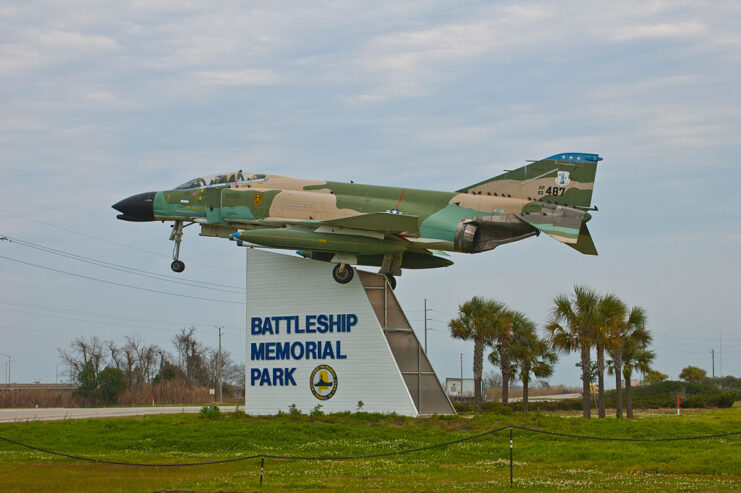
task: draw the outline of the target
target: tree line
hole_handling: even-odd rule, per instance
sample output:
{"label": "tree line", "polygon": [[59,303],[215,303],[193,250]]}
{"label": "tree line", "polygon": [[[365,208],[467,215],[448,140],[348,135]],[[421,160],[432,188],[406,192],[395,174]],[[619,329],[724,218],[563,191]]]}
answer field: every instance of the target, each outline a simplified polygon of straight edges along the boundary
{"label": "tree line", "polygon": [[157,393],[164,395],[167,386],[202,387],[217,388],[221,380],[225,392],[230,393],[237,389],[242,390],[244,383],[244,366],[234,362],[229,352],[209,347],[197,340],[195,327],[184,328],[171,339],[172,352],[153,344],[147,344],[140,335],[126,335],[122,343],[112,340],[102,340],[95,336],[88,338],[79,336],[70,342],[67,348],[59,348],[58,352],[70,379],[79,385],[76,394],[84,398],[87,403],[98,403],[113,404],[126,389],[132,394],[147,395]]}
{"label": "tree line", "polygon": [[[492,350],[488,357],[491,363],[499,367],[502,377],[502,404],[507,404],[509,384],[517,378],[523,383],[523,410],[528,411],[528,388],[532,378],[546,378],[551,376],[559,353],[578,353],[581,359],[577,365],[581,368],[583,412],[584,417],[591,418],[591,383],[596,375],[599,417],[605,417],[604,377],[606,372],[615,376],[617,394],[616,417],[622,417],[625,406],[628,418],[632,418],[631,377],[637,372],[652,376],[663,375],[649,368],[656,354],[649,349],[652,338],[646,326],[646,311],[640,306],[629,307],[614,294],[601,295],[589,287],[575,285],[573,293],[558,295],[553,300],[542,338],[538,335],[536,324],[520,311],[509,309],[504,303],[476,296],[459,306],[457,317],[448,322],[452,337],[474,341],[473,367],[476,405],[480,407],[483,399],[481,391],[484,352],[488,347]],[[627,402],[622,403],[622,386],[624,378]]]}

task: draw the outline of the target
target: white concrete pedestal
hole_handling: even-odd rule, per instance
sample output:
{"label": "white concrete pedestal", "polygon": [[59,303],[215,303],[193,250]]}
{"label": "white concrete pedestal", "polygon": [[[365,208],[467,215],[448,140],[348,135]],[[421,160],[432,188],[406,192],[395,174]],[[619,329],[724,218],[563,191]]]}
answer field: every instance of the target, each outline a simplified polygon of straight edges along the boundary
{"label": "white concrete pedestal", "polygon": [[274,414],[280,411],[287,412],[292,404],[306,414],[319,405],[324,412],[357,411],[395,413],[411,416],[430,414],[451,414],[455,412],[385,277],[358,270],[350,283],[343,285],[334,281],[331,274],[334,264],[247,248],[247,283],[246,374],[245,411],[250,414]]}

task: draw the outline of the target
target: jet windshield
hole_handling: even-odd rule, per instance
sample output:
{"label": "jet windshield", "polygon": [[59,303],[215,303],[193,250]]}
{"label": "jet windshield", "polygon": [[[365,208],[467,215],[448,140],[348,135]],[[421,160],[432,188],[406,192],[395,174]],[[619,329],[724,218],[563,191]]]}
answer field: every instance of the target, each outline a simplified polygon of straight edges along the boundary
{"label": "jet windshield", "polygon": [[256,174],[244,172],[240,170],[240,171],[226,173],[201,177],[193,179],[175,188],[178,189],[184,189],[201,188],[225,184],[260,181],[265,181],[265,174]]}

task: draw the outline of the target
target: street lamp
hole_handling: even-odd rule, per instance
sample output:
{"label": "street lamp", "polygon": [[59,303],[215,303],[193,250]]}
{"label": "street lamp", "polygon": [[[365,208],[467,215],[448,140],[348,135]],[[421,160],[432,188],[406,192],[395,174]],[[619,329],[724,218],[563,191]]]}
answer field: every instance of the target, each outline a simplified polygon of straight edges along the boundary
{"label": "street lamp", "polygon": [[8,361],[7,360],[6,377],[6,383],[9,384],[10,382],[10,370],[11,356],[5,353],[0,352],[0,355],[7,357]]}

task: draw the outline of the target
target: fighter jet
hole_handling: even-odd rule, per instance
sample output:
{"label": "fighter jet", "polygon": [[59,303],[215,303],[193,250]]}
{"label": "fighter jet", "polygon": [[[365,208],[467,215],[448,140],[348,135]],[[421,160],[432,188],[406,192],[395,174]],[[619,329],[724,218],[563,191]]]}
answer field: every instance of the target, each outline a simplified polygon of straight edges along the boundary
{"label": "fighter jet", "polygon": [[586,224],[590,219],[592,193],[599,155],[586,153],[560,153],[453,192],[433,191],[294,178],[240,171],[196,178],[170,190],[142,193],[124,199],[112,206],[121,213],[116,218],[127,221],[173,221],[170,240],[174,242],[172,270],[181,273],[186,265],[179,259],[183,228],[193,224],[200,225],[200,236],[229,238],[239,245],[296,250],[305,257],[334,263],[333,276],[338,283],[349,283],[355,273],[350,265],[378,266],[393,288],[403,269],[437,268],[453,265],[446,252],[478,253],[544,233],[584,254],[593,255],[597,252]]}

